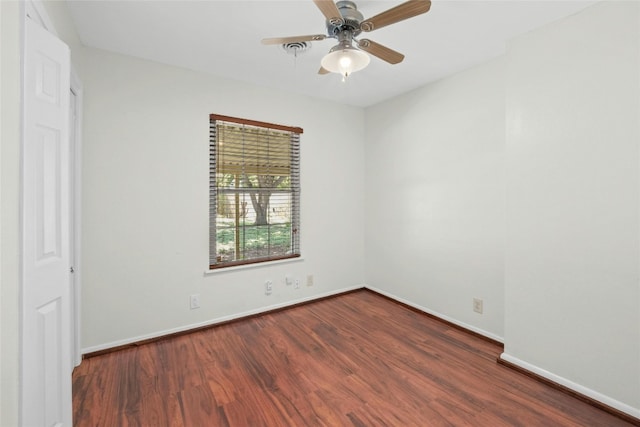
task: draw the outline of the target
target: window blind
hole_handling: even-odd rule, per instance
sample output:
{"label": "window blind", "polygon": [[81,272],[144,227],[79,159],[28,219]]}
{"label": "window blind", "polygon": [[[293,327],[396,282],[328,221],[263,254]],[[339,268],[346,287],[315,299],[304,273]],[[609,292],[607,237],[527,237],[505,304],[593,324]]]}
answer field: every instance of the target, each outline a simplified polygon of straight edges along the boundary
{"label": "window blind", "polygon": [[300,135],[303,129],[217,115],[210,115],[210,211],[209,226],[210,232],[209,265],[213,268],[300,256]]}

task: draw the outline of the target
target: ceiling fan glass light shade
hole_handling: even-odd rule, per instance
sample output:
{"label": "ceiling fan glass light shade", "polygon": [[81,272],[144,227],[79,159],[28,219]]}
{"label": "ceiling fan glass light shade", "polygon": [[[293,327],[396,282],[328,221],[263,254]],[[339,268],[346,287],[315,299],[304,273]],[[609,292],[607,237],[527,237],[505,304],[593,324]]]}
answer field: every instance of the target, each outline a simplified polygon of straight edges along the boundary
{"label": "ceiling fan glass light shade", "polygon": [[347,76],[366,67],[370,61],[370,57],[364,52],[352,47],[345,48],[332,51],[323,57],[321,64],[323,68],[331,72]]}

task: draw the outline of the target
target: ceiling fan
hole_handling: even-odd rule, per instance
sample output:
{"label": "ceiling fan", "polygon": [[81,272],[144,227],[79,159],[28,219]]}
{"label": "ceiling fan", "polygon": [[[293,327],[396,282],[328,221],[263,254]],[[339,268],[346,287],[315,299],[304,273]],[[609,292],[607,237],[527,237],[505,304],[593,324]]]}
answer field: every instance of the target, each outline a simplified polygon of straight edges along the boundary
{"label": "ceiling fan", "polygon": [[338,42],[321,61],[321,67],[318,74],[326,74],[332,72],[341,74],[344,80],[352,73],[366,67],[369,63],[370,59],[366,52],[391,64],[396,64],[403,61],[405,55],[368,39],[356,39],[363,32],[369,32],[427,12],[430,8],[431,0],[410,0],[379,14],[367,19],[359,12],[354,2],[345,0],[335,3],[331,0],[313,0],[316,5],[326,18],[327,35],[321,34],[273,38],[266,38],[261,41],[264,45],[280,44],[284,45],[306,43],[306,42],[323,40],[327,38],[336,38]]}

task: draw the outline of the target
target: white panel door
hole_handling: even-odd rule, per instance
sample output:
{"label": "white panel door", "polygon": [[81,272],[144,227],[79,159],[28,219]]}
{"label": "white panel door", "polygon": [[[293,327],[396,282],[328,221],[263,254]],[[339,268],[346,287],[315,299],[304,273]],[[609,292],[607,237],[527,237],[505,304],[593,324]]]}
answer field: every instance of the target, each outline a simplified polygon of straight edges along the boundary
{"label": "white panel door", "polygon": [[70,312],[69,161],[69,123],[70,55],[66,45],[27,17],[25,23],[24,68],[24,132],[23,155],[23,271],[22,306],[21,424],[26,427],[39,426],[72,426]]}

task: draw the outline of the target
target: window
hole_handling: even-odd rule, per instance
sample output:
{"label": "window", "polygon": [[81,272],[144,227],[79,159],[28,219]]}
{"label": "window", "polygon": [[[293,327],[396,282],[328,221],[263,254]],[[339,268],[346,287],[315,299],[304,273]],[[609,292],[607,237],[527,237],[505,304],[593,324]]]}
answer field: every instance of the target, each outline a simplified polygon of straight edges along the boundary
{"label": "window", "polygon": [[212,114],[210,118],[210,269],[296,257],[300,257],[300,209],[299,152],[301,128],[290,127]]}

